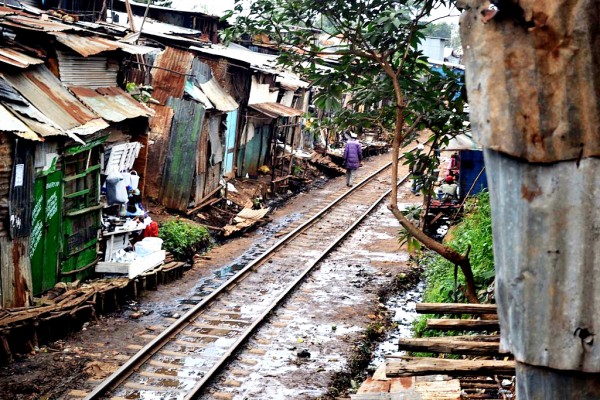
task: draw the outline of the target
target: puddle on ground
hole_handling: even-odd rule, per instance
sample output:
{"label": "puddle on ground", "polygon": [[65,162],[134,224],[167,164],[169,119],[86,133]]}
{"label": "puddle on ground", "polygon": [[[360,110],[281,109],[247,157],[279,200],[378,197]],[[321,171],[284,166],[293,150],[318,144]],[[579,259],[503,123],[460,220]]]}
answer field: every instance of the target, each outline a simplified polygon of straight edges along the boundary
{"label": "puddle on ground", "polygon": [[380,343],[374,353],[374,356],[369,366],[369,370],[374,370],[382,364],[385,360],[384,356],[398,352],[398,339],[403,338],[409,338],[413,336],[412,324],[419,315],[415,310],[416,304],[422,300],[423,293],[425,285],[422,280],[415,289],[389,299],[386,303],[387,308],[394,313],[392,321],[397,323],[397,327],[389,332],[384,341]]}

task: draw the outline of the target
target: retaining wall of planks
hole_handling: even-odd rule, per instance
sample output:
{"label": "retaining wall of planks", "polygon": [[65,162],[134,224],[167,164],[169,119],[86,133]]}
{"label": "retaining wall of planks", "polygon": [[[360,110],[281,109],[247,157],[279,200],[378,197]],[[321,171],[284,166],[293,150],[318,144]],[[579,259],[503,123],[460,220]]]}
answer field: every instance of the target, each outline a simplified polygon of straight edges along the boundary
{"label": "retaining wall of planks", "polygon": [[74,289],[68,290],[52,300],[42,299],[42,305],[33,307],[26,307],[15,309],[0,309],[0,365],[5,365],[12,362],[14,354],[33,353],[38,346],[63,338],[69,333],[80,330],[86,322],[96,319],[98,315],[116,311],[128,300],[140,298],[146,290],[157,290],[159,286],[181,278],[184,272],[185,263],[173,261],[172,257],[168,257],[163,264],[132,279],[122,277],[96,280],[82,285]]}

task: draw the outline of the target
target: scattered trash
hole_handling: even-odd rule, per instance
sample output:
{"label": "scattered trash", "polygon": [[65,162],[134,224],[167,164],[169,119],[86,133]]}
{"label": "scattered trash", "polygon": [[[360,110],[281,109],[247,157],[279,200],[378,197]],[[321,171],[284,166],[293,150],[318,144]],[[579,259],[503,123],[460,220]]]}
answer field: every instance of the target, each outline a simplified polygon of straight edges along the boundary
{"label": "scattered trash", "polygon": [[308,350],[304,349],[302,350],[297,352],[297,357],[302,358],[309,358],[311,357],[311,353]]}

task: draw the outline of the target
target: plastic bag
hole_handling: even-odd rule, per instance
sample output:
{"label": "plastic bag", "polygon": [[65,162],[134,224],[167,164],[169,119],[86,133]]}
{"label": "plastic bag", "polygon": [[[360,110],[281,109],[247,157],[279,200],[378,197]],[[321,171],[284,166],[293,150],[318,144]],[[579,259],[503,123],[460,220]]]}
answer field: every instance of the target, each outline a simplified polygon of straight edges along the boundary
{"label": "plastic bag", "polygon": [[128,199],[128,195],[125,181],[121,173],[117,172],[113,172],[108,175],[106,181],[106,193],[107,201],[109,205],[119,204],[123,204],[127,203]]}

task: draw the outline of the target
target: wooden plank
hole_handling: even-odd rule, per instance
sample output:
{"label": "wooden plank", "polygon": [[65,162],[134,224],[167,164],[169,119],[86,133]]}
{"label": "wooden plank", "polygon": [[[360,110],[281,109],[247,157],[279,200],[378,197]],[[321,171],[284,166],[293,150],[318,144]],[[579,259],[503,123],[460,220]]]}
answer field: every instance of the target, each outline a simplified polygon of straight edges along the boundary
{"label": "wooden plank", "polygon": [[220,325],[219,326],[206,324],[193,323],[192,326],[202,329],[214,331],[231,331],[240,332],[244,331],[244,329],[236,327],[232,327]]}
{"label": "wooden plank", "polygon": [[400,338],[398,344],[398,350],[421,352],[429,352],[455,354],[478,355],[492,355],[499,354],[500,351],[498,342],[463,341],[459,340],[450,341],[445,339],[441,340],[437,338],[434,337],[430,338]]}
{"label": "wooden plank", "polygon": [[199,343],[186,341],[180,340],[175,340],[175,344],[188,347],[195,348],[205,348],[209,346],[209,344],[205,343]]}
{"label": "wooden plank", "polygon": [[163,368],[177,370],[182,368],[182,366],[177,364],[168,363],[157,361],[151,360],[147,363],[151,365],[159,368]]}
{"label": "wooden plank", "polygon": [[446,336],[442,336],[436,337],[436,340],[441,341],[451,342],[458,341],[466,341],[489,342],[500,342],[500,335],[480,335],[474,334],[472,335],[468,335]]}
{"label": "wooden plank", "polygon": [[172,375],[163,374],[145,371],[141,371],[140,370],[139,375],[151,378],[166,380],[189,380],[196,381],[197,379],[193,377],[184,376]]}
{"label": "wooden plank", "polygon": [[159,386],[153,386],[131,382],[125,382],[124,386],[131,389],[143,391],[162,392],[179,392],[182,390],[176,389],[178,388]]}
{"label": "wooden plank", "polygon": [[356,394],[377,393],[389,393],[390,389],[391,383],[390,381],[385,381],[373,380],[372,378],[368,378],[361,386],[358,390]]}
{"label": "wooden plank", "polygon": [[499,320],[483,320],[461,319],[427,319],[427,329],[448,330],[457,330],[480,331],[486,330],[487,331],[496,331],[500,330]]}
{"label": "wooden plank", "polygon": [[416,312],[423,314],[497,314],[497,308],[495,304],[477,304],[455,303],[418,303],[416,306]]}
{"label": "wooden plank", "polygon": [[481,376],[501,374],[514,374],[515,370],[515,361],[479,360],[455,360],[435,358],[428,358],[404,357],[402,358],[387,359],[386,364],[386,373],[387,377],[418,376],[436,374],[444,374],[454,376]]}

